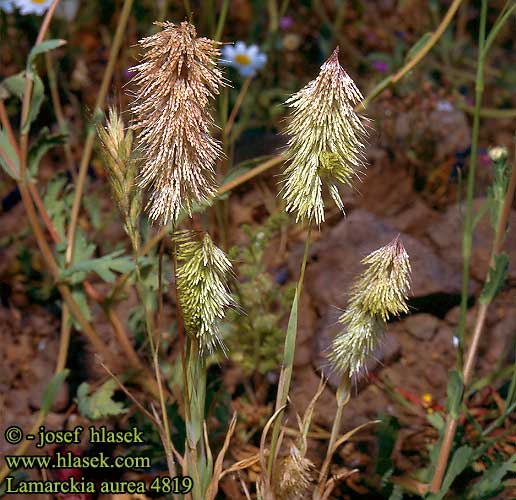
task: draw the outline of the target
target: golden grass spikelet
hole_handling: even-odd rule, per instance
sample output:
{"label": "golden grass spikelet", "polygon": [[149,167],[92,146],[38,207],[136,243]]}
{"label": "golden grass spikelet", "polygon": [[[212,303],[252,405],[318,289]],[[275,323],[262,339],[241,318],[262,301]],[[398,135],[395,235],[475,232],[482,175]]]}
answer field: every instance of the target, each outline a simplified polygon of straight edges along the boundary
{"label": "golden grass spikelet", "polygon": [[352,287],[346,311],[339,317],[339,322],[346,327],[335,337],[328,353],[328,357],[338,371],[350,377],[359,373],[365,366],[367,359],[376,348],[382,337],[386,322],[391,316],[396,316],[404,312],[408,312],[407,297],[410,285],[410,267],[409,258],[399,236],[387,245],[371,253],[363,259],[362,263],[368,266]]}
{"label": "golden grass spikelet", "polygon": [[124,220],[124,228],[134,242],[137,237],[137,227],[138,219],[141,209],[141,192],[134,187],[138,164],[133,155],[133,135],[131,130],[126,130],[123,122],[116,108],[110,108],[105,128],[98,124],[97,131],[100,141],[99,151],[102,157],[113,195]]}
{"label": "golden grass spikelet", "polygon": [[371,316],[377,316],[384,321],[388,320],[390,316],[397,316],[402,313],[408,312],[407,295],[410,285],[410,264],[408,255],[399,236],[387,245],[371,253],[362,260],[362,264],[369,266],[353,286],[349,308],[358,309]]}
{"label": "golden grass spikelet", "polygon": [[225,349],[219,330],[219,323],[223,318],[228,307],[236,307],[235,302],[230,293],[227,283],[228,276],[231,272],[232,264],[221,249],[216,246],[207,233],[201,238],[193,231],[179,231],[174,236],[177,247],[177,285],[181,309],[187,334],[197,339],[198,344],[201,355],[213,352],[219,346]]}
{"label": "golden grass spikelet", "polygon": [[314,465],[311,461],[304,456],[295,444],[291,444],[289,455],[281,459],[278,465],[275,477],[275,482],[276,498],[279,500],[299,500],[309,498],[309,493],[313,479],[312,472]]}
{"label": "golden grass spikelet", "polygon": [[284,172],[282,193],[287,205],[287,211],[297,213],[297,221],[314,219],[317,225],[324,221],[323,186],[326,186],[338,207],[343,210],[343,205],[338,189],[338,184],[351,186],[353,178],[357,177],[364,166],[364,143],[366,132],[362,118],[356,114],[353,107],[364,98],[353,81],[338,63],[338,46],[327,61],[322,65],[318,77],[288,99],[286,103],[292,110],[290,122],[286,130],[290,137],[286,154],[289,162]]}
{"label": "golden grass spikelet", "polygon": [[150,218],[164,224],[176,220],[182,208],[191,214],[194,201],[207,203],[216,193],[214,166],[221,152],[220,144],[209,133],[214,123],[209,110],[209,102],[219,91],[219,86],[223,84],[222,74],[215,64],[221,53],[218,48],[219,43],[207,38],[196,38],[196,30],[192,24],[185,22],[175,25],[169,22],[156,23],[163,30],[138,42],[143,51],[141,63],[130,69],[137,74],[132,79],[138,88],[131,109],[134,116],[133,129],[138,132],[139,153],[143,159],[141,174],[141,186],[150,186],[151,194],[148,208]]}

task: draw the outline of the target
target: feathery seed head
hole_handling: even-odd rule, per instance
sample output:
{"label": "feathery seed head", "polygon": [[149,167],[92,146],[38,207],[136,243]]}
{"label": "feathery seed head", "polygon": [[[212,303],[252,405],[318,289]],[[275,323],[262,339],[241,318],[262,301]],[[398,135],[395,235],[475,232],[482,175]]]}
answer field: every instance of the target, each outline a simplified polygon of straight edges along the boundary
{"label": "feathery seed head", "polygon": [[353,81],[340,65],[338,59],[338,47],[331,56],[322,66],[318,77],[288,99],[286,103],[292,110],[291,119],[286,131],[290,138],[286,152],[289,163],[284,173],[282,194],[287,204],[287,211],[297,213],[297,220],[314,219],[318,224],[324,221],[324,206],[322,189],[326,184],[333,199],[339,208],[343,211],[343,204],[336,185],[341,184],[351,186],[353,178],[358,176],[364,165],[364,155],[366,130],[361,118],[354,112],[354,106],[364,98]]}
{"label": "feathery seed head", "polygon": [[212,353],[218,345],[224,349],[224,345],[219,333],[219,324],[225,314],[225,310],[229,307],[235,307],[235,302],[230,294],[226,279],[232,268],[231,263],[222,250],[215,245],[207,233],[201,240],[193,231],[180,231],[174,235],[178,253],[177,285],[181,309],[184,320],[186,332],[198,340],[200,354]]}
{"label": "feathery seed head", "polygon": [[195,27],[186,21],[177,25],[167,22],[155,24],[163,28],[161,32],[138,41],[144,52],[141,63],[131,69],[136,74],[133,80],[138,87],[131,109],[134,115],[133,129],[138,132],[139,151],[144,160],[141,175],[141,185],[151,187],[151,194],[148,208],[150,217],[164,224],[176,220],[183,207],[191,215],[193,201],[208,202],[216,193],[214,165],[221,152],[220,144],[209,134],[213,121],[209,109],[209,102],[218,92],[218,87],[224,83],[221,71],[215,66],[220,53],[218,47],[219,43],[207,38],[196,38]]}
{"label": "feathery seed head", "polygon": [[312,479],[312,471],[315,465],[304,456],[296,445],[292,444],[290,448],[290,453],[280,461],[275,480],[276,497],[280,500],[295,500],[307,498]]}
{"label": "feathery seed head", "polygon": [[385,323],[377,318],[364,314],[357,310],[349,309],[338,321],[344,324],[345,328],[335,337],[328,353],[328,358],[334,366],[338,372],[350,377],[358,375],[363,369],[370,354],[375,350],[383,335]]}
{"label": "feathery seed head", "polygon": [[360,372],[365,365],[367,358],[377,346],[381,339],[386,322],[390,317],[408,311],[407,296],[410,284],[410,266],[409,259],[399,236],[387,245],[373,252],[363,259],[362,263],[369,266],[352,286],[347,308],[338,321],[346,326],[333,340],[328,357],[338,371],[344,373],[350,377]]}
{"label": "feathery seed head", "polygon": [[368,267],[353,287],[353,297],[351,301],[353,307],[356,303],[360,310],[372,316],[379,316],[383,321],[387,321],[390,316],[396,316],[404,312],[408,312],[407,295],[410,285],[410,264],[408,255],[399,236],[387,245],[373,252],[361,261]]}
{"label": "feathery seed head", "polygon": [[97,131],[101,144],[99,148],[115,200],[124,219],[124,228],[134,242],[137,235],[137,222],[141,209],[141,192],[135,189],[135,178],[137,174],[137,162],[134,158],[132,149],[133,143],[133,135],[131,130],[125,130],[123,121],[115,108],[110,108],[107,122],[105,127],[97,126]]}

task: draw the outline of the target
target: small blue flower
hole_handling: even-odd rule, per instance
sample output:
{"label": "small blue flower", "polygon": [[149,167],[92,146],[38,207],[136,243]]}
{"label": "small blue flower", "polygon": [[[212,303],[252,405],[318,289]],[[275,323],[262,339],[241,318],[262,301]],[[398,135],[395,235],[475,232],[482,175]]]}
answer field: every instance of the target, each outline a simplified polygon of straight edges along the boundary
{"label": "small blue flower", "polygon": [[259,47],[256,45],[247,46],[244,42],[238,41],[234,46],[230,45],[225,45],[222,50],[221,64],[236,68],[242,77],[252,77],[256,75],[257,70],[261,69],[266,64],[267,56],[263,53],[261,53]]}

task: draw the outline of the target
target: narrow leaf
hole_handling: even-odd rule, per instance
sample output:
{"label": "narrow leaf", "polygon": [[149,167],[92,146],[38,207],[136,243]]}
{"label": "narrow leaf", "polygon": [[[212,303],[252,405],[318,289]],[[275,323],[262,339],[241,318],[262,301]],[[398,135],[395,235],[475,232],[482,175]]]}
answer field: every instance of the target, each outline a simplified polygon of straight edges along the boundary
{"label": "narrow leaf", "polygon": [[0,129],[0,163],[2,167],[8,175],[12,178],[16,180],[20,180],[20,172],[19,159],[17,154],[10,142],[7,133],[4,129]]}
{"label": "narrow leaf", "polygon": [[433,34],[432,32],[427,32],[410,48],[405,57],[406,62],[414,58],[418,53],[426,44]]}
{"label": "narrow leaf", "polygon": [[425,498],[428,500],[442,500],[452,485],[454,481],[466,468],[469,464],[474,451],[471,447],[464,445],[457,449],[454,453],[444,478],[441,489],[438,493],[429,495]]}
{"label": "narrow leaf", "polygon": [[37,56],[44,53],[55,49],[66,44],[67,42],[61,39],[50,39],[42,42],[33,47],[30,52],[27,61],[27,71],[30,73],[32,70],[32,66]]}
{"label": "narrow leaf", "polygon": [[69,374],[70,370],[64,369],[53,376],[46,388],[43,395],[42,400],[41,411],[45,414],[49,413],[54,402],[63,383]]}
{"label": "narrow leaf", "polygon": [[[29,111],[26,123],[22,124],[22,132],[27,132],[29,125],[32,123],[39,113],[44,97],[44,86],[40,77],[36,74],[32,74],[33,82],[33,86]],[[26,71],[23,71],[4,80],[2,85],[10,94],[15,96],[22,100],[23,100],[25,89]]]}
{"label": "narrow leaf", "polygon": [[471,447],[464,445],[456,450],[453,456],[443,481],[440,493],[442,499],[446,493],[447,493],[456,477],[465,470],[469,463],[474,451]]}
{"label": "narrow leaf", "polygon": [[38,115],[44,98],[44,86],[42,80],[36,73],[34,76],[34,80],[31,99],[31,102],[28,115],[27,120],[22,126],[22,132],[26,133],[28,130],[30,125],[35,119]]}
{"label": "narrow leaf", "polygon": [[460,408],[462,400],[463,390],[464,389],[461,377],[457,371],[453,370],[449,372],[449,379],[447,389],[447,400],[446,404],[448,412],[452,418],[457,419],[459,415]]}
{"label": "narrow leaf", "polygon": [[[72,295],[74,299],[86,320],[92,321],[92,314],[89,307],[86,295],[83,288],[79,285],[72,288]],[[73,315],[70,315],[71,321],[74,327],[77,331],[81,331],[82,328]]]}
{"label": "narrow leaf", "polygon": [[9,94],[17,97],[21,100],[23,97],[25,85],[25,72],[21,72],[16,74],[12,76],[7,78],[2,82],[2,86]]}
{"label": "narrow leaf", "polygon": [[502,481],[508,472],[514,471],[514,467],[516,460],[516,452],[505,463],[495,462],[483,473],[481,478],[471,489],[467,497],[468,499],[475,500],[485,500],[493,498],[502,491],[503,487]]}
{"label": "narrow leaf", "polygon": [[495,256],[494,268],[490,267],[487,280],[482,291],[479,301],[483,304],[487,304],[491,302],[499,292],[503,285],[507,276],[509,263],[509,259],[507,253],[502,253]]}

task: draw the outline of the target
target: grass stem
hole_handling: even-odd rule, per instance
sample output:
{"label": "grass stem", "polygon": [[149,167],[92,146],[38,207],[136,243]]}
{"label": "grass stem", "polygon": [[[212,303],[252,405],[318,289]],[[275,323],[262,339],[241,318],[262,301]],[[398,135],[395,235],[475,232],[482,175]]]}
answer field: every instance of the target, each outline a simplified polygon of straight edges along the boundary
{"label": "grass stem", "polygon": [[[313,222],[309,220],[300,274],[292,307],[289,319],[285,341],[283,362],[278,384],[277,398],[275,408],[276,412],[285,407],[288,397],[294,362],[297,332],[297,317],[299,302],[301,295],[308,258]],[[267,471],[270,478],[274,463],[274,458],[277,453],[276,449],[283,421],[283,410],[281,410],[279,415],[275,420],[272,434]]]}

